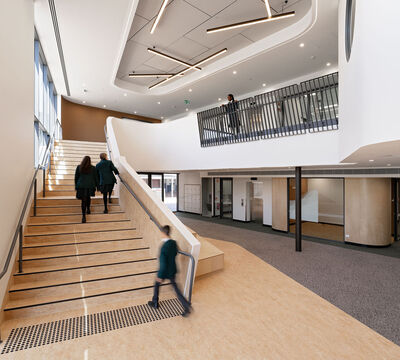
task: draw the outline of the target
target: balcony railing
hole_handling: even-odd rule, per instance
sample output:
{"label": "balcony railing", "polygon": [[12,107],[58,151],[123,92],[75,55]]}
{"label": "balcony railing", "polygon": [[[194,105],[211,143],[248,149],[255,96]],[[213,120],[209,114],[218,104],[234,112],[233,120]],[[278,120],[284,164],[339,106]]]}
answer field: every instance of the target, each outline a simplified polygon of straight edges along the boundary
{"label": "balcony railing", "polygon": [[201,146],[205,147],[293,135],[303,134],[307,132],[316,132],[334,130],[338,129],[338,72],[320,77],[248,98],[216,108],[203,111],[197,114]]}

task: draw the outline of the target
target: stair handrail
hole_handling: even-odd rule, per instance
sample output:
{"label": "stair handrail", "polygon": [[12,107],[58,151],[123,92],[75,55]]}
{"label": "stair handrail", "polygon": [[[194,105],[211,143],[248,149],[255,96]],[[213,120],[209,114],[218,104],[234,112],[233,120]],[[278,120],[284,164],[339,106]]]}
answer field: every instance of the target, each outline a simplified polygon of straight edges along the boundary
{"label": "stair handrail", "polygon": [[19,243],[20,243],[19,250],[19,272],[22,272],[22,252],[23,222],[29,202],[33,188],[35,188],[35,192],[34,196],[36,201],[36,185],[37,175],[39,171],[46,168],[49,161],[50,155],[49,151],[54,141],[56,131],[58,127],[62,127],[58,120],[53,133],[48,143],[44,154],[40,163],[37,167],[35,171],[29,187],[28,193],[27,193],[22,211],[19,218],[18,224],[15,231],[7,256],[3,269],[0,273],[0,281],[7,272],[10,264],[18,237],[20,238]]}
{"label": "stair handrail", "polygon": [[[160,231],[162,230],[162,226],[153,216],[149,210],[146,206],[137,196],[133,190],[127,182],[118,174],[117,176],[128,191],[134,198],[149,217],[151,221],[155,224]],[[192,293],[194,280],[195,266],[195,260],[192,254],[178,249],[178,253],[189,258],[190,259],[191,273],[189,289],[188,302],[191,304]],[[108,138],[106,126],[105,124],[104,128],[106,143],[109,159],[111,159],[111,151],[108,142]]]}

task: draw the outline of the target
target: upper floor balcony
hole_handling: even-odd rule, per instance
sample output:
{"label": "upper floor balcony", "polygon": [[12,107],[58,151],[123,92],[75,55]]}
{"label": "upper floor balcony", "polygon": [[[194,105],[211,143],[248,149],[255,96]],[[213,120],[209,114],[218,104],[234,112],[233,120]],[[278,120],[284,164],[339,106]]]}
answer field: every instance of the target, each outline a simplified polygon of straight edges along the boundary
{"label": "upper floor balcony", "polygon": [[225,105],[203,111],[197,114],[201,147],[205,147],[264,139],[289,136],[307,133],[334,130],[338,130],[338,72],[306,81],[237,101],[232,101]]}

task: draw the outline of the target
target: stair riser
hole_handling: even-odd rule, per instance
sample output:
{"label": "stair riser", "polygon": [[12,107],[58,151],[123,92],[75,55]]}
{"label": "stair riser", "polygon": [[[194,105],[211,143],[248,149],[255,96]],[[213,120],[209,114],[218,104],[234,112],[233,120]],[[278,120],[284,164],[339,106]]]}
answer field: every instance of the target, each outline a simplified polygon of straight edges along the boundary
{"label": "stair riser", "polygon": [[138,259],[149,258],[151,257],[149,249],[139,250],[124,252],[110,253],[94,255],[79,256],[67,257],[51,259],[45,259],[29,261],[23,261],[23,270],[26,272],[31,272],[38,268],[43,267],[56,267],[61,265],[67,267],[84,266],[93,262],[101,264],[103,262],[118,262],[129,261]]}
{"label": "stair riser", "polygon": [[[36,212],[38,216],[47,215],[52,216],[50,215],[77,214],[81,214],[81,207],[76,206],[78,207],[55,208],[37,208]],[[95,206],[91,205],[91,207],[92,215],[97,214],[103,214],[104,209],[104,205],[98,205]],[[115,213],[122,212],[121,208],[117,205],[107,204],[108,210],[110,214]],[[33,215],[33,209],[30,214]]]}
{"label": "stair riser", "polygon": [[136,237],[140,237],[142,235],[136,230],[120,230],[116,231],[112,231],[92,233],[83,233],[73,234],[75,233],[67,234],[46,236],[24,237],[24,246],[34,246],[47,245],[67,243],[97,241],[132,238]]}
{"label": "stair riser", "polygon": [[[78,199],[45,199],[41,198],[37,200],[37,206],[70,206],[68,205],[80,206],[82,202]],[[98,204],[98,205],[102,205],[103,203],[103,199],[101,198],[92,198],[91,201],[91,205]],[[113,198],[112,200],[112,204],[117,205],[115,204],[119,204],[119,200],[117,198]]]}
{"label": "stair riser", "polygon": [[47,180],[46,183],[47,186],[53,186],[66,185],[70,185],[74,186],[74,180],[71,176],[71,179],[61,179]]}
{"label": "stair riser", "polygon": [[122,288],[132,288],[152,285],[156,275],[154,274],[148,274],[144,275],[132,276],[114,279],[89,282],[77,284],[52,287],[35,290],[30,290],[15,292],[10,292],[10,299],[11,301],[35,298],[35,301],[45,302],[47,297],[52,297],[57,296],[68,298],[72,295],[80,296],[84,295],[88,292],[92,293],[94,291],[103,293],[117,291]]}
{"label": "stair riser", "polygon": [[14,284],[18,285],[22,285],[25,287],[30,287],[35,286],[35,283],[51,279],[52,282],[65,282],[78,281],[82,278],[87,278],[106,277],[113,276],[121,272],[128,273],[134,273],[158,270],[158,260],[148,260],[150,261],[137,262],[122,264],[111,265],[69,270],[42,273],[17,276],[13,276]]}
{"label": "stair riser", "polygon": [[96,297],[83,300],[78,300],[49,305],[42,306],[25,309],[9,311],[4,312],[5,321],[6,320],[25,318],[40,318],[44,316],[51,315],[61,314],[69,311],[82,310],[82,314],[89,313],[98,305],[123,302],[145,297],[150,299],[153,293],[153,289],[147,289],[141,290]]}
{"label": "stair riser", "polygon": [[75,184],[46,184],[46,191],[57,191],[64,190],[75,191]]}
{"label": "stair riser", "polygon": [[[46,191],[46,197],[51,197],[68,196],[74,196],[76,195],[76,191]],[[97,193],[95,194],[100,196],[100,193]]]}
{"label": "stair riser", "polygon": [[[28,224],[30,225],[47,224],[51,225],[52,224],[75,223],[81,223],[82,215],[62,215],[60,216],[38,217],[30,217]],[[88,222],[97,221],[95,222],[108,221],[112,221],[127,220],[125,213],[119,214],[114,214],[108,213],[110,214],[91,214],[86,216]]]}
{"label": "stair riser", "polygon": [[102,147],[83,146],[79,147],[75,146],[61,146],[55,148],[58,153],[60,153],[65,152],[63,153],[74,152],[80,154],[84,156],[87,154],[96,154],[98,155],[103,152],[107,153],[107,149]]}
{"label": "stair riser", "polygon": [[131,230],[136,226],[130,221],[123,221],[119,222],[90,223],[83,224],[68,225],[31,226],[26,227],[24,236],[37,235],[54,235],[74,233],[89,232],[99,232],[113,230],[125,230],[129,229]]}
{"label": "stair riser", "polygon": [[81,253],[89,253],[107,251],[123,250],[128,249],[142,247],[147,247],[146,242],[141,239],[136,240],[116,241],[100,243],[87,244],[73,245],[69,245],[49,247],[27,248],[23,248],[23,258],[29,257],[52,256],[57,256],[62,255],[66,253],[70,254]]}

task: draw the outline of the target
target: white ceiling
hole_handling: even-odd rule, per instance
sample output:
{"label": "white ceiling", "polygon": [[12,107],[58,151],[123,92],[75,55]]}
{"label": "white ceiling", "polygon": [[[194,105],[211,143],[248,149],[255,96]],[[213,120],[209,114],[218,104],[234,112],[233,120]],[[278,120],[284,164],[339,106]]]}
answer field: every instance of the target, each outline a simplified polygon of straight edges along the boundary
{"label": "white ceiling", "polygon": [[[311,7],[311,0],[289,0],[286,5],[284,0],[271,0],[270,3],[274,14],[290,11],[296,11],[295,17],[269,23],[256,25],[249,28],[241,28],[207,35],[206,30],[213,27],[267,16],[265,4],[262,0],[202,0],[201,2],[192,0],[171,0],[168,5],[154,34],[150,34],[150,30],[158,13],[162,0],[140,0],[134,17],[126,46],[117,75],[120,79],[147,87],[160,81],[156,78],[131,78],[127,75],[133,71],[138,73],[146,71],[151,73],[176,72],[185,68],[172,61],[149,53],[146,48],[154,48],[190,63],[194,63],[224,48],[228,49],[227,55],[243,48],[294,23],[304,16]],[[206,66],[212,63],[211,60]]]}
{"label": "white ceiling", "polygon": [[[109,109],[158,118],[175,118],[187,112],[214,105],[218,98],[225,98],[225,94],[232,92],[237,96],[256,91],[263,92],[262,84],[266,83],[268,88],[301,76],[321,71],[334,71],[337,67],[337,14],[338,0],[289,0],[287,11],[296,10],[296,17],[243,29],[213,34],[205,34],[205,28],[248,19],[265,16],[265,6],[261,0],[173,0],[169,4],[153,36],[149,34],[152,20],[159,10],[162,0],[140,0],[136,10],[136,0],[55,0],[71,95],[68,99],[75,102],[85,101],[87,105],[101,107],[105,105]],[[153,79],[127,79],[126,74],[133,70],[141,72],[177,71],[183,67],[148,53],[146,48],[154,45],[158,49],[189,62],[195,62],[224,47],[229,48],[226,57],[202,66],[203,71],[189,74],[181,79],[170,81],[174,86],[164,93],[139,93],[141,88],[146,89]],[[66,95],[47,0],[35,0],[35,24],[59,94]],[[313,3],[318,14],[309,30],[279,46],[274,46],[249,58],[237,55],[230,66],[226,65],[231,54],[242,54],[250,47],[272,38],[277,39],[284,30],[298,23]],[[281,13],[282,0],[271,0],[272,7]],[[330,68],[325,67],[328,61],[332,64]],[[301,42],[306,45],[302,48],[298,47]],[[184,100],[189,100],[191,105],[186,105]],[[198,73],[206,74],[199,77]]]}

